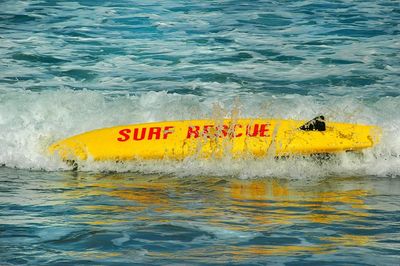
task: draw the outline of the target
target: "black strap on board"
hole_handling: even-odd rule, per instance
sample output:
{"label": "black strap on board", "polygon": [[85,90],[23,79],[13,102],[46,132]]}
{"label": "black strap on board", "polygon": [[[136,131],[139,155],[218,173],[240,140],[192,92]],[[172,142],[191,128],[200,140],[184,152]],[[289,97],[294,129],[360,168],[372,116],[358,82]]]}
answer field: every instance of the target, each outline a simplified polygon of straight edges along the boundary
{"label": "black strap on board", "polygon": [[326,129],[325,119],[323,115],[316,117],[313,119],[309,121],[300,127],[299,129],[305,131],[325,131]]}

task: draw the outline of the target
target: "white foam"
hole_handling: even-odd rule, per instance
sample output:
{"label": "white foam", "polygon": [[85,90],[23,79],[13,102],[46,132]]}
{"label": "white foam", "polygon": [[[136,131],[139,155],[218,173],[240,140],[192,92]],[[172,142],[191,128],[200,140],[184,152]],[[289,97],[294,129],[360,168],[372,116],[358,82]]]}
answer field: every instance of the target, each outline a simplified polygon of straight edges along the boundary
{"label": "white foam", "polygon": [[69,169],[65,164],[47,154],[46,149],[53,142],[66,137],[93,129],[123,124],[169,120],[196,119],[215,117],[230,117],[233,109],[242,117],[269,117],[295,119],[308,119],[322,113],[331,121],[342,121],[354,123],[376,124],[384,128],[382,142],[374,148],[366,151],[362,157],[346,154],[322,164],[310,159],[292,159],[284,160],[262,159],[250,159],[234,160],[227,158],[223,160],[203,160],[187,159],[183,161],[146,161],[117,164],[113,163],[88,162],[81,165],[82,171],[137,171],[143,173],[156,173],[189,176],[211,175],[218,176],[237,176],[243,178],[270,176],[277,176],[295,178],[334,175],[365,175],[396,176],[400,175],[400,118],[397,110],[400,103],[400,97],[387,97],[374,102],[366,102],[349,97],[301,96],[297,95],[277,96],[262,94],[241,94],[235,97],[223,96],[203,96],[172,94],[165,92],[149,92],[138,95],[109,95],[90,91],[77,91],[61,89],[57,91],[33,92],[18,90],[0,90],[0,163],[9,167],[50,170]]}

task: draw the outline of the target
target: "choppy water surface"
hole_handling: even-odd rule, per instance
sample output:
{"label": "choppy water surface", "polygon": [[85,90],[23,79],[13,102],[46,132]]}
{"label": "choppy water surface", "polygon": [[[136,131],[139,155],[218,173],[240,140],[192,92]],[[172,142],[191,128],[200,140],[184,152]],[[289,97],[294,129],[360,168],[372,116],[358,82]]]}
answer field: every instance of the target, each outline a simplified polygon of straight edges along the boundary
{"label": "choppy water surface", "polygon": [[313,94],[328,93],[338,95],[348,94],[349,88],[356,94],[367,96],[398,96],[399,72],[399,26],[400,14],[398,1],[243,1],[239,0],[221,1],[48,1],[41,0],[26,1],[2,1],[1,22],[2,78],[1,83],[8,87],[19,89],[23,88],[35,91],[61,88],[104,90],[114,93],[166,90],[185,94],[208,95],[221,94],[235,96],[242,92],[255,92]]}
{"label": "choppy water surface", "polygon": [[10,264],[61,265],[70,262],[74,264],[117,265],[148,264],[211,265],[228,263],[232,265],[298,264],[359,265],[394,265],[398,263],[400,242],[399,206],[393,199],[400,196],[400,179],[368,177],[352,177],[298,180],[277,178],[264,178],[247,180],[204,176],[180,178],[158,175],[75,173],[67,172],[31,172],[3,168],[0,175],[1,203],[1,227],[0,238],[2,261]]}
{"label": "choppy water surface", "polygon": [[[102,1],[2,0],[0,7],[0,264],[24,265],[93,264],[241,264],[245,265],[284,264],[395,265],[400,259],[399,251],[400,101],[400,6],[398,1],[383,0],[345,1],[171,1]],[[306,158],[275,160],[270,158],[210,161],[197,160],[132,162],[123,164],[91,162],[81,165],[81,172],[71,173],[68,166],[46,152],[48,145],[60,139],[96,128],[143,122],[202,118],[243,117],[268,117],[292,119],[309,119],[322,113],[328,120],[377,125],[383,128],[382,140],[377,146],[360,154],[343,154],[324,162]]]}

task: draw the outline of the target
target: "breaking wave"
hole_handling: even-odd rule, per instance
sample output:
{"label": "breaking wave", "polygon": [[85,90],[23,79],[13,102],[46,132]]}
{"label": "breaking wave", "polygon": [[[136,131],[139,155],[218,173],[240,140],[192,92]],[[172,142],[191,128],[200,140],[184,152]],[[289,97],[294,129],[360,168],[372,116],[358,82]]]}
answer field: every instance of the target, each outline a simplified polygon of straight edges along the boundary
{"label": "breaking wave", "polygon": [[182,161],[139,161],[123,163],[99,162],[86,162],[79,167],[83,171],[133,171],[146,174],[150,173],[171,174],[179,176],[235,176],[243,178],[274,176],[293,178],[316,177],[335,175],[352,176],[370,175],[379,176],[400,176],[400,119],[398,115],[398,106],[400,106],[400,97],[386,97],[375,100],[365,100],[347,96],[321,95],[317,96],[289,95],[280,96],[267,94],[243,93],[237,96],[202,96],[162,92],[148,92],[140,94],[110,95],[93,91],[60,89],[62,90],[37,92],[16,90],[0,90],[0,164],[9,167],[49,171],[70,169],[71,167],[47,153],[47,148],[51,143],[69,136],[98,128],[127,124],[169,120],[176,120],[231,117],[233,115],[243,117],[265,117],[289,119],[309,119],[319,114],[324,114],[328,121],[336,121],[380,125],[383,129],[382,141],[374,148],[364,151],[362,155],[356,154],[342,154],[324,162],[310,158],[291,158],[283,160],[266,159],[249,159],[233,160],[228,158],[220,160],[196,160],[189,158]]}

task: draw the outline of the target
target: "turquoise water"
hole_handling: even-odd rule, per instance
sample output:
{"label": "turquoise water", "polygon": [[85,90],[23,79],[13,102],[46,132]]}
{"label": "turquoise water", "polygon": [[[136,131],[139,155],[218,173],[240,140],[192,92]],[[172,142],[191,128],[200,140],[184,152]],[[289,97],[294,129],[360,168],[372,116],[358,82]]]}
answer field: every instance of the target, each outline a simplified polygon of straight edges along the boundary
{"label": "turquoise water", "polygon": [[398,265],[400,232],[398,200],[400,185],[397,179],[376,177],[335,177],[319,180],[290,179],[282,178],[237,179],[230,177],[201,176],[180,178],[164,175],[147,175],[132,173],[86,173],[58,172],[48,173],[9,169],[2,169],[0,174],[2,203],[0,241],[3,262],[19,265],[137,265],[217,265],[221,264],[238,265]]}
{"label": "turquoise water", "polygon": [[[242,265],[299,265],[303,264],[354,265],[396,265],[400,259],[400,207],[398,201],[400,193],[400,38],[400,6],[398,1],[131,1],[3,1],[0,8],[0,265],[125,265],[142,264],[212,265],[219,264]],[[321,114],[331,121],[380,125],[383,129],[382,140],[377,146],[360,154],[341,154],[323,163],[308,157],[276,160],[270,158],[210,161],[140,161],[121,164],[86,162],[77,173],[59,160],[48,155],[45,149],[56,140],[93,129],[121,124],[182,119],[232,117],[272,117],[290,119],[310,119]]]}

